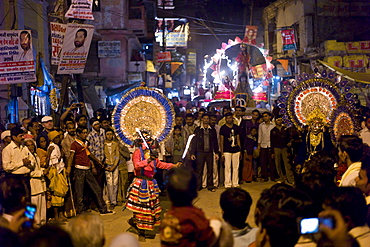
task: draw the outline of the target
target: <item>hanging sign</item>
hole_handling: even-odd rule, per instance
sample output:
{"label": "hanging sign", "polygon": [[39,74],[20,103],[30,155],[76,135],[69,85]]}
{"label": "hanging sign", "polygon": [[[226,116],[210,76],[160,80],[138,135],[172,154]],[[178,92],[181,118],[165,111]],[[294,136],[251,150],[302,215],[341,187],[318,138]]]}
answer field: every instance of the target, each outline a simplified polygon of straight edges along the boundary
{"label": "hanging sign", "polygon": [[58,68],[57,74],[82,74],[84,70],[92,38],[94,31],[94,26],[92,25],[73,23],[68,23],[65,38],[61,53],[60,62]]}
{"label": "hanging sign", "polygon": [[72,0],[72,2],[69,9],[68,10],[65,15],[65,17],[70,18],[83,19],[90,20],[94,20],[93,13],[92,15],[92,10],[93,0]]}
{"label": "hanging sign", "polygon": [[66,24],[52,22],[50,23],[51,37],[52,46],[51,59],[51,64],[54,65],[59,65],[60,55],[62,48],[63,42],[67,26]]}
{"label": "hanging sign", "polygon": [[283,42],[283,51],[289,50],[293,50],[297,48],[296,45],[295,38],[294,29],[286,29],[281,31],[281,34]]}
{"label": "hanging sign", "polygon": [[15,83],[32,82],[36,81],[35,63],[32,42],[31,30],[0,30],[0,84],[8,84]]}

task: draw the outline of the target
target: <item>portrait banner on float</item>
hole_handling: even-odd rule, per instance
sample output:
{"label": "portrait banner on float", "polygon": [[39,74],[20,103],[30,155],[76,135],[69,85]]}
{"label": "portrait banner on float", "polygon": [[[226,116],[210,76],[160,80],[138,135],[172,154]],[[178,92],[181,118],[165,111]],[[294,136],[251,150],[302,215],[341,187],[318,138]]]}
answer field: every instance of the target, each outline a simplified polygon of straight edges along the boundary
{"label": "portrait banner on float", "polygon": [[65,17],[70,18],[83,19],[90,20],[94,20],[94,18],[92,12],[93,0],[72,0],[71,4],[68,10],[65,15]]}
{"label": "portrait banner on float", "polygon": [[17,83],[32,82],[36,81],[35,62],[33,49],[32,44],[32,38],[30,30],[0,30],[0,84],[8,84]]}
{"label": "portrait banner on float", "polygon": [[66,31],[67,25],[65,24],[52,22],[50,23],[51,37],[52,45],[51,60],[51,64],[53,65],[57,65],[59,64],[60,56]]}
{"label": "portrait banner on float", "polygon": [[256,45],[256,38],[257,36],[258,26],[255,26],[247,25],[245,31],[245,36],[243,40],[243,43],[251,44],[252,45]]}
{"label": "portrait banner on float", "polygon": [[83,74],[88,54],[92,38],[94,31],[94,26],[85,24],[69,23],[67,26],[65,37],[62,48],[57,74]]}

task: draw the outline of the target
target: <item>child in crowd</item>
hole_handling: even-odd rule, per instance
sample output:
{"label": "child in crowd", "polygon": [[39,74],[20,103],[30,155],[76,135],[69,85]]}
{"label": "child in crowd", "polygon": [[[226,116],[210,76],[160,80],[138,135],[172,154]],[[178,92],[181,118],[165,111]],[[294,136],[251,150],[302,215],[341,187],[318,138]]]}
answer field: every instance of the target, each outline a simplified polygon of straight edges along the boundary
{"label": "child in crowd", "polygon": [[[202,210],[193,206],[192,202],[197,196],[197,181],[195,175],[188,169],[180,167],[169,171],[168,192],[169,197],[172,203],[171,209],[166,213],[161,225],[160,229],[161,246],[214,246],[217,242],[218,246],[222,246],[222,242],[227,243],[227,246],[232,246],[233,242],[230,231],[227,227],[223,226],[221,221],[217,219],[210,220],[206,218]],[[220,237],[221,227],[222,230],[225,237]]]}
{"label": "child in crowd", "polygon": [[65,221],[67,220],[64,214],[64,198],[68,190],[68,186],[65,173],[65,165],[63,160],[63,156],[61,150],[59,146],[61,142],[60,135],[58,131],[52,131],[48,133],[48,138],[50,142],[48,149],[48,154],[46,159],[46,163],[49,170],[48,174],[48,178],[50,181],[49,188],[48,188],[52,195],[51,200],[51,206],[54,207],[54,215],[56,221]]}
{"label": "child in crowd", "polygon": [[117,167],[119,163],[119,159],[120,155],[119,150],[119,146],[118,142],[114,140],[114,133],[112,129],[107,129],[105,133],[106,137],[104,144],[105,169],[106,180],[107,182],[108,194],[110,202],[109,210],[113,210],[117,203],[118,180],[119,171]]}

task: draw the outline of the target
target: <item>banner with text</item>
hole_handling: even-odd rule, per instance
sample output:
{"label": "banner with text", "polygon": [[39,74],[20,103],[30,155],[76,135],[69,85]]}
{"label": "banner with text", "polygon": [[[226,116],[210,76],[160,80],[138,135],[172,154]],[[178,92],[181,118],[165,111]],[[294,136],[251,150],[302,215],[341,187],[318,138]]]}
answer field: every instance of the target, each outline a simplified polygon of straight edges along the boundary
{"label": "banner with text", "polygon": [[59,65],[60,55],[61,52],[64,39],[67,26],[66,24],[52,22],[50,23],[51,37],[52,44],[51,63],[53,65]]}
{"label": "banner with text", "polygon": [[98,41],[98,57],[101,58],[116,58],[121,57],[121,42],[119,41]]}
{"label": "banner with text", "polygon": [[33,50],[32,45],[32,38],[30,30],[0,30],[0,84],[8,84],[15,83],[32,82],[36,81],[35,62]]}
{"label": "banner with text", "polygon": [[90,20],[94,20],[93,13],[92,15],[92,10],[93,0],[72,0],[72,2],[68,10],[65,15],[65,17],[70,18],[83,19]]}
{"label": "banner with text", "polygon": [[65,37],[62,48],[57,74],[82,74],[84,70],[90,46],[92,38],[94,31],[94,26],[92,25],[73,23],[69,23],[67,26]]}
{"label": "banner with text", "polygon": [[281,34],[283,42],[283,49],[281,50],[285,51],[288,50],[292,50],[296,49],[296,45],[295,38],[294,29],[286,29],[281,31]]}

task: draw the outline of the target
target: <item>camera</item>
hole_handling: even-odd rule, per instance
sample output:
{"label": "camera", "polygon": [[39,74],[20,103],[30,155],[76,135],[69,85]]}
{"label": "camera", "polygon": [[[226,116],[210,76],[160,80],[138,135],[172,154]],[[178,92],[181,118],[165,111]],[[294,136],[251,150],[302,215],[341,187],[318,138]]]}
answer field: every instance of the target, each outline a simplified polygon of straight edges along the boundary
{"label": "camera", "polygon": [[30,227],[32,226],[35,215],[37,209],[36,205],[32,204],[27,204],[25,209],[24,216],[28,218],[29,220],[23,223],[23,227],[31,228]]}
{"label": "camera", "polygon": [[300,220],[299,225],[300,234],[313,234],[319,232],[319,225],[322,224],[330,228],[333,228],[334,226],[334,222],[332,218],[304,218]]}

